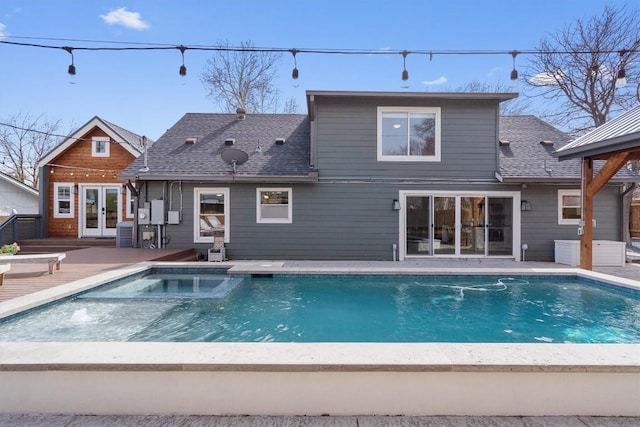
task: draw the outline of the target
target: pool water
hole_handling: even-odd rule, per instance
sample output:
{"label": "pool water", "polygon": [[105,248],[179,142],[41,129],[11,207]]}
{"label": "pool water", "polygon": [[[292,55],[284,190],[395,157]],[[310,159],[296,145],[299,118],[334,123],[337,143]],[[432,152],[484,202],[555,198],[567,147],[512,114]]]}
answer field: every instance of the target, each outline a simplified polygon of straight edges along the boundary
{"label": "pool water", "polygon": [[227,342],[422,342],[587,343],[640,343],[640,292],[620,289],[570,276],[489,277],[485,276],[316,276],[278,275],[274,277],[234,277],[218,274],[156,273],[101,287],[67,300],[0,321],[0,341],[122,341]]}

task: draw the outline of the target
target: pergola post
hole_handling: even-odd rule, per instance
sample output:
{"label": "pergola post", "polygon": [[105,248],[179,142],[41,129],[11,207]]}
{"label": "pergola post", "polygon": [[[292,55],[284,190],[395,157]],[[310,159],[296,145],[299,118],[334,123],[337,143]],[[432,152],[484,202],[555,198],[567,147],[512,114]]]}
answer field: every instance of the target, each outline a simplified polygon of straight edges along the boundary
{"label": "pergola post", "polygon": [[592,270],[593,265],[592,254],[593,228],[593,197],[588,190],[593,179],[593,160],[590,158],[582,158],[582,209],[583,233],[580,240],[580,267],[583,269]]}

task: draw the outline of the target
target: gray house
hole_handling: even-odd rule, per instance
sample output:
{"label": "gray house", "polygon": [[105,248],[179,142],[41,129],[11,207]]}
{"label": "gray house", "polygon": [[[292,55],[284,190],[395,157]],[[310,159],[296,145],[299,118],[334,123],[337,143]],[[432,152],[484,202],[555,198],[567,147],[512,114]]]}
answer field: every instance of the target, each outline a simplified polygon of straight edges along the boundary
{"label": "gray house", "polygon": [[[571,140],[563,133],[532,116],[499,117],[499,104],[518,96],[512,93],[416,93],[307,91],[308,114],[186,114],[143,155],[130,164],[119,176],[135,184],[138,208],[134,226],[139,246],[194,247],[203,252],[224,242],[228,259],[337,259],[382,260],[442,257],[469,258],[500,257],[521,260],[525,246],[527,260],[554,260],[554,239],[576,239],[577,223],[580,217],[580,161],[558,162],[551,153]],[[620,240],[621,183],[635,178],[624,171],[596,196],[597,239]]]}

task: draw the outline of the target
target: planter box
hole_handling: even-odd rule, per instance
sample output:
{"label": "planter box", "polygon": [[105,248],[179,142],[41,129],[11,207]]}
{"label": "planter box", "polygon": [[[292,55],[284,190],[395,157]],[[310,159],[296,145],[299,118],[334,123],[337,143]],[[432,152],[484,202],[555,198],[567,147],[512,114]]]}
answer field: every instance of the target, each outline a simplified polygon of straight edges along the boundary
{"label": "planter box", "polygon": [[[624,267],[625,263],[626,247],[625,242],[598,240],[593,240],[592,252],[593,266],[619,266]],[[555,262],[572,266],[580,266],[580,240],[554,240],[555,244]]]}

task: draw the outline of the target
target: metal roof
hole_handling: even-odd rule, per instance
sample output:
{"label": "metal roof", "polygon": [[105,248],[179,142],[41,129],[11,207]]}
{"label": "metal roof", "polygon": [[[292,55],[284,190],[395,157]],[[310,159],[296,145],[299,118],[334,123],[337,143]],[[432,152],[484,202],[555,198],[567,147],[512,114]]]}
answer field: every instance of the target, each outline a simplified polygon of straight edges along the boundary
{"label": "metal roof", "polygon": [[561,160],[583,157],[589,157],[611,152],[625,150],[633,148],[640,147],[640,105],[611,120],[582,136],[553,153]]}

